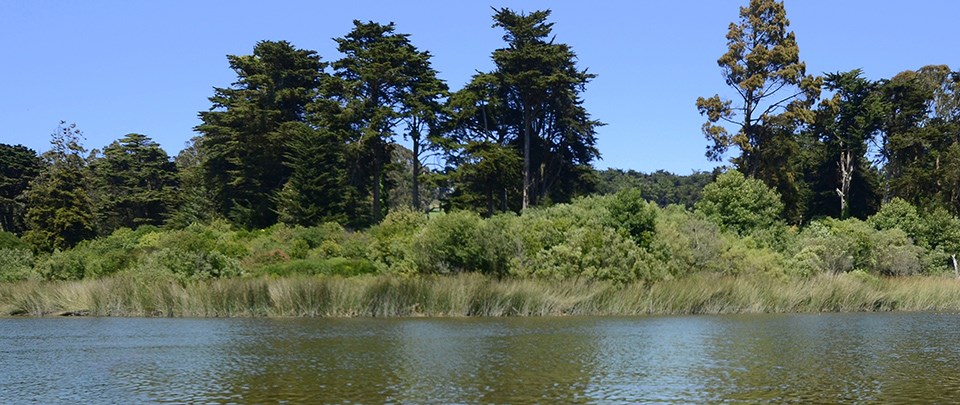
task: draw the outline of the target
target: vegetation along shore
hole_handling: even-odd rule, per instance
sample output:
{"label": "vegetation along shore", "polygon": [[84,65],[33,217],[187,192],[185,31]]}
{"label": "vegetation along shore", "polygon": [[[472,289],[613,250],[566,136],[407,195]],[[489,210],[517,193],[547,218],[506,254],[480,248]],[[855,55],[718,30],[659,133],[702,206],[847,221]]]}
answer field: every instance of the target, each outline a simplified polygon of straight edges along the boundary
{"label": "vegetation along shore", "polygon": [[880,80],[868,80],[860,70],[808,75],[782,1],[750,0],[726,35],[729,50],[717,59],[730,99],[719,94],[689,101],[703,116],[708,158],[731,165],[688,175],[597,169],[596,129],[604,124],[588,113],[582,95],[595,75],[581,66],[575,51],[554,33],[549,10],[522,13],[505,8],[493,10],[494,28],[504,31],[504,47],[491,51],[492,70],[478,73],[461,89],[452,92],[431,65],[431,53],[417,48],[394,24],[355,21],[350,32],[336,39],[338,58],[327,63],[315,52],[281,41],[258,41],[250,55],[231,55],[226,59],[238,78],[231,86],[214,88],[209,110],[199,112],[197,136],[173,159],[146,134],[128,134],[101,149],[87,150],[79,126],[63,122],[52,136],[51,149],[41,154],[20,145],[0,144],[0,315],[233,316],[460,316],[934,310],[960,311],[960,79],[960,73],[944,65],[927,65]]}

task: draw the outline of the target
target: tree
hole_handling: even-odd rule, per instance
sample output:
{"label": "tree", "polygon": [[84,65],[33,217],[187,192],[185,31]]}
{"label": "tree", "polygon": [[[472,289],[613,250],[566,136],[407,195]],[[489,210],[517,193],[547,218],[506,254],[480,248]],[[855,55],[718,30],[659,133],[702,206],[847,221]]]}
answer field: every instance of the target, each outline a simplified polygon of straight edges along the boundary
{"label": "tree", "polygon": [[52,133],[52,149],[42,154],[44,168],[30,184],[30,188],[26,193],[27,209],[26,216],[27,230],[22,238],[37,250],[46,251],[69,248],[81,241],[96,236],[94,208],[89,189],[90,180],[89,169],[83,155],[88,151],[81,145],[82,133],[74,124],[67,125],[62,121],[56,132]]}
{"label": "tree", "polygon": [[[423,140],[423,129],[435,125],[439,100],[447,89],[430,65],[428,52],[418,50],[409,40],[409,35],[396,33],[394,24],[365,23],[355,20],[353,30],[342,38],[334,39],[344,57],[333,64],[335,77],[340,80],[335,93],[341,100],[343,112],[338,116],[346,120],[353,161],[357,162],[349,175],[357,189],[364,195],[369,188],[372,220],[377,223],[383,215],[384,167],[390,162],[392,140],[396,128],[402,121],[406,121],[408,134],[414,142],[418,159]],[[419,159],[413,170],[419,172]]]}
{"label": "tree", "polygon": [[960,77],[960,72],[951,72],[949,67],[942,66],[926,66],[916,71],[905,71],[882,83],[881,89],[886,107],[880,146],[880,153],[886,184],[885,199],[900,197],[920,207],[928,209],[939,206],[948,207],[954,212],[960,210],[960,153]]}
{"label": "tree", "polygon": [[[494,27],[504,28],[507,47],[495,50],[491,55],[496,67],[492,72],[476,74],[465,88],[451,96],[450,103],[453,127],[449,135],[448,159],[458,164],[451,201],[479,208],[485,205],[488,215],[496,210],[520,209],[550,201],[564,202],[576,195],[591,191],[597,179],[590,163],[600,155],[596,148],[595,129],[604,124],[589,117],[580,96],[588,82],[596,76],[577,67],[575,54],[569,45],[556,43],[551,36],[553,23],[547,22],[551,11],[547,10],[523,14],[504,8],[494,10]],[[517,188],[520,205],[507,202]],[[520,172],[519,187],[510,177],[516,170]],[[519,158],[523,165],[514,169],[513,162]]]}
{"label": "tree", "polygon": [[180,229],[184,228],[194,223],[209,223],[219,217],[215,203],[216,197],[207,185],[205,180],[203,171],[205,159],[204,150],[200,145],[204,137],[198,136],[192,138],[178,154],[174,160],[176,168],[179,194],[178,203],[164,226]]}
{"label": "tree", "polygon": [[283,159],[288,153],[288,143],[279,129],[287,122],[306,122],[306,107],[315,97],[324,74],[323,70],[326,65],[314,51],[297,49],[287,42],[261,41],[256,44],[252,55],[227,57],[231,67],[237,73],[238,79],[231,88],[215,88],[215,95],[209,99],[213,104],[210,110],[199,113],[202,123],[194,129],[202,135],[203,170],[219,210],[240,226],[261,228],[274,224],[277,218],[274,196],[288,180],[291,171]]}
{"label": "tree", "polygon": [[161,147],[149,137],[139,134],[129,134],[103,148],[102,157],[94,159],[91,163],[95,192],[99,233],[104,236],[121,227],[135,228],[141,225],[162,225],[176,205],[177,195],[177,174],[175,164]]}
{"label": "tree", "polygon": [[[534,11],[528,14],[517,13],[507,8],[494,9],[494,26],[505,29],[504,40],[509,46],[494,51],[492,57],[497,69],[493,73],[497,83],[504,87],[504,106],[514,111],[504,116],[518,120],[515,131],[522,135],[523,155],[523,198],[521,208],[527,208],[531,203],[536,204],[538,197],[544,197],[560,173],[571,171],[569,165],[587,165],[600,154],[595,147],[595,128],[603,124],[591,119],[582,105],[580,94],[595,76],[576,67],[576,55],[568,45],[553,43],[552,24],[547,22],[551,10]],[[539,175],[535,179],[530,167],[537,151],[541,157]],[[539,186],[534,194],[533,186]]]}
{"label": "tree", "polygon": [[[867,181],[865,170],[869,165],[866,156],[868,145],[880,131],[883,117],[883,106],[877,84],[862,77],[860,69],[847,72],[827,74],[824,81],[826,90],[833,92],[833,96],[822,101],[818,110],[814,130],[819,140],[825,146],[828,156],[827,173],[836,173],[832,176],[820,176],[823,180],[832,179],[832,191],[838,198],[838,214],[842,219],[852,215],[851,208],[852,191],[856,188],[862,189],[862,185],[853,183],[857,180],[862,183]],[[856,216],[864,218],[870,213],[861,211]],[[866,194],[875,194],[867,190],[859,194],[862,198]],[[857,204],[862,208],[865,204]]]}
{"label": "tree", "polygon": [[24,220],[25,208],[24,193],[28,188],[29,184],[39,173],[41,169],[41,161],[35,151],[21,145],[15,145],[0,144],[0,231],[9,232],[19,234],[24,231]]}
{"label": "tree", "polygon": [[746,176],[762,179],[767,185],[777,188],[788,200],[788,216],[796,221],[801,215],[795,195],[799,193],[799,164],[796,160],[799,150],[794,130],[800,125],[812,121],[811,105],[819,95],[820,80],[806,74],[806,66],[799,58],[799,51],[794,32],[788,31],[789,23],[783,3],[773,0],[750,0],[748,7],[741,7],[739,23],[730,23],[727,39],[728,51],[718,59],[726,84],[736,92],[737,104],[718,95],[707,98],[699,97],[696,104],[700,114],[708,118],[702,129],[709,143],[706,154],[711,160],[720,161],[731,146],[739,149],[741,154],[731,160]]}
{"label": "tree", "polygon": [[729,171],[718,176],[715,182],[711,183],[703,188],[701,200],[695,204],[695,211],[705,216],[725,230],[731,231],[744,236],[756,230],[772,229],[777,224],[784,207],[777,192],[756,179],[745,178],[739,171]]}
{"label": "tree", "polygon": [[354,214],[348,204],[352,190],[346,184],[345,156],[343,140],[328,128],[315,129],[306,124],[298,123],[287,123],[281,129],[288,140],[289,152],[285,160],[291,172],[290,178],[275,198],[280,221],[289,224],[313,226],[326,222],[348,223],[350,218]]}

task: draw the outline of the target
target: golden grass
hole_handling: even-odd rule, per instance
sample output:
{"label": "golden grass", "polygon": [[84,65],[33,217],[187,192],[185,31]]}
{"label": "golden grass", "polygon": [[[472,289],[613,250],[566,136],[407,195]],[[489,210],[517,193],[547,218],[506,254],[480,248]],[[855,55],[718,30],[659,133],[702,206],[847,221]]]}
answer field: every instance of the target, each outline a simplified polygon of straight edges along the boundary
{"label": "golden grass", "polygon": [[650,284],[639,283],[620,286],[604,282],[506,279],[498,280],[475,274],[453,276],[396,277],[392,276],[334,277],[301,276],[280,278],[224,279],[183,284],[172,280],[154,279],[147,280],[127,275],[101,279],[66,282],[28,282],[0,284],[0,315],[46,316],[53,315],[216,317],[300,317],[501,316],[690,314],[785,312],[918,311],[960,311],[960,281],[947,278],[919,277],[878,279],[861,274],[823,275],[806,279],[791,279],[755,276],[738,277],[702,274]]}

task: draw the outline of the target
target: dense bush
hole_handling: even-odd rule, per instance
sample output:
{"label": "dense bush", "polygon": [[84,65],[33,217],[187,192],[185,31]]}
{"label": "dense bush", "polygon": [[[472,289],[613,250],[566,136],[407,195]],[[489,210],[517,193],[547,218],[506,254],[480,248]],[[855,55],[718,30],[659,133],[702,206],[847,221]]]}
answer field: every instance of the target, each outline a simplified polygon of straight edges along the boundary
{"label": "dense bush", "polygon": [[27,249],[13,248],[0,248],[0,282],[22,281],[28,279],[33,275],[34,257],[31,251]]}
{"label": "dense bush", "polygon": [[699,273],[740,276],[758,274],[768,277],[808,276],[854,272],[869,277],[950,271],[953,257],[960,249],[960,220],[943,210],[922,213],[903,200],[894,199],[867,221],[821,219],[800,229],[788,228],[777,217],[782,207],[774,191],[735,172],[726,173],[704,190],[704,197],[693,212],[681,206],[658,207],[641,199],[637,190],[624,189],[613,195],[582,197],[570,203],[527,209],[522,215],[502,214],[485,219],[470,211],[431,215],[407,210],[393,211],[379,224],[364,231],[350,231],[333,222],[313,227],[277,225],[261,230],[237,230],[221,220],[170,231],[156,228],[120,229],[106,237],[81,243],[74,248],[34,257],[14,235],[0,233],[0,281],[31,279],[69,280],[121,273],[141,278],[183,281],[252,275],[352,275],[386,273],[410,275],[476,272],[499,277],[604,280],[618,284],[686,277]]}
{"label": "dense bush", "polygon": [[739,171],[729,171],[718,176],[715,182],[704,187],[701,200],[695,204],[695,211],[717,224],[724,230],[744,236],[759,230],[774,229],[780,225],[780,216],[783,212],[784,206],[778,193],[758,180],[745,178]]}
{"label": "dense bush", "polygon": [[878,230],[866,223],[857,219],[838,220],[834,219],[826,219],[812,223],[800,234],[801,249],[794,258],[805,272],[845,273],[858,270],[877,275],[909,275],[920,271],[922,249],[914,245],[905,232],[897,228],[884,230]]}

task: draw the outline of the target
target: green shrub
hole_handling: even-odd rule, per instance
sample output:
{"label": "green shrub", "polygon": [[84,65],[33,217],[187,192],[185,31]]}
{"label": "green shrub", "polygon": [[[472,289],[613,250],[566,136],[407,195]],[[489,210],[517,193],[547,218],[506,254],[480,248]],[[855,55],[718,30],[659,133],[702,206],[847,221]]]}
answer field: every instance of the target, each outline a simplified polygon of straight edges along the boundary
{"label": "green shrub", "polygon": [[166,272],[171,273],[181,280],[222,278],[227,277],[238,276],[242,274],[241,268],[238,260],[217,251],[180,250],[169,248],[164,248],[151,253],[145,257],[139,265],[141,272],[147,271]]}
{"label": "green shrub", "polygon": [[51,254],[38,262],[36,266],[36,270],[39,276],[46,280],[78,280],[84,277],[86,270],[86,259],[82,253],[78,250],[73,249],[65,251],[55,251]]}
{"label": "green shrub", "polygon": [[371,240],[367,257],[371,260],[381,263],[384,269],[396,272],[409,272],[413,271],[412,245],[414,240],[414,235],[422,229],[427,222],[427,216],[422,212],[405,209],[390,211],[381,223],[373,227],[367,232]]}
{"label": "green shrub", "polygon": [[776,191],[768,187],[759,180],[745,178],[739,171],[728,171],[718,176],[715,182],[711,183],[704,187],[701,199],[695,205],[695,211],[717,224],[724,230],[736,233],[741,236],[750,234],[755,231],[777,227],[781,224],[780,217],[784,208],[779,195]]}
{"label": "green shrub", "polygon": [[15,234],[8,232],[0,231],[0,249],[18,249],[29,250],[31,246],[18,238]]}
{"label": "green shrub", "polygon": [[0,282],[22,281],[31,278],[33,273],[34,259],[33,253],[29,249],[21,248],[0,248]]}
{"label": "green shrub", "polygon": [[814,222],[801,233],[801,251],[793,257],[795,263],[805,267],[800,272],[809,272],[818,267],[819,272],[842,273],[859,270],[878,275],[904,275],[916,273],[921,269],[920,256],[923,250],[913,244],[907,234],[898,228],[879,230],[860,220],[852,218],[846,220],[826,219]]}
{"label": "green shrub", "polygon": [[642,247],[649,247],[653,240],[656,229],[656,221],[657,211],[656,204],[647,202],[642,199],[640,191],[636,189],[624,189],[612,196],[604,198],[605,205],[609,212],[613,227],[623,231],[638,245]]}
{"label": "green shrub", "polygon": [[720,258],[724,251],[729,249],[726,238],[722,237],[719,227],[714,223],[691,213],[681,206],[671,205],[662,210],[657,217],[656,230],[656,236],[652,242],[651,251],[665,272],[675,277],[683,276],[695,272],[717,272],[722,271]]}
{"label": "green shrub", "polygon": [[413,260],[420,271],[428,273],[456,273],[470,271],[489,272],[491,268],[489,264],[482,240],[483,234],[482,230],[483,226],[481,218],[475,213],[466,211],[458,211],[432,217],[412,240]]}

